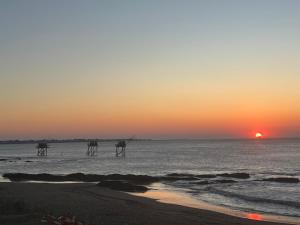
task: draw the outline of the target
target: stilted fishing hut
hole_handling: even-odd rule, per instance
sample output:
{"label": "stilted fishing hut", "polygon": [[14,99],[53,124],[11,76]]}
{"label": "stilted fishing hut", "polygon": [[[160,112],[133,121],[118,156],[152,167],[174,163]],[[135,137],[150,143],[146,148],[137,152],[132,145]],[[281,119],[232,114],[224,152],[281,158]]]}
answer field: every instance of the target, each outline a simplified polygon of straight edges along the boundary
{"label": "stilted fishing hut", "polygon": [[95,140],[91,141],[89,141],[88,144],[88,149],[86,154],[89,156],[95,156],[97,154],[98,150],[98,142]]}
{"label": "stilted fishing hut", "polygon": [[50,146],[46,143],[38,143],[36,147],[37,149],[37,156],[47,156],[47,151],[49,147]]}
{"label": "stilted fishing hut", "polygon": [[[123,141],[120,141],[115,145],[116,149],[116,157],[122,156],[120,157],[125,157],[126,141],[122,140]],[[119,149],[120,148],[122,149]]]}

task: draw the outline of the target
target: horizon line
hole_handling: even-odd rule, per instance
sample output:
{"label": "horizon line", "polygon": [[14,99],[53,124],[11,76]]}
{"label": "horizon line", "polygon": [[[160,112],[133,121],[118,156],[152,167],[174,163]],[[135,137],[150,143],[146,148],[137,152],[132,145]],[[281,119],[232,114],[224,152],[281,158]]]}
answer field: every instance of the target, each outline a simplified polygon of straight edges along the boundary
{"label": "horizon line", "polygon": [[291,139],[300,139],[300,137],[266,137],[258,139],[258,138],[253,137],[249,138],[243,137],[237,138],[239,137],[226,137],[220,138],[216,137],[206,138],[65,138],[61,139],[57,138],[48,138],[44,139],[40,138],[34,139],[4,139],[0,140],[0,144],[19,143],[32,143],[41,141],[52,142],[83,142],[91,140],[104,141],[128,140],[135,141],[188,141],[195,141],[200,140],[198,141],[213,140],[219,141],[226,140],[270,140]]}

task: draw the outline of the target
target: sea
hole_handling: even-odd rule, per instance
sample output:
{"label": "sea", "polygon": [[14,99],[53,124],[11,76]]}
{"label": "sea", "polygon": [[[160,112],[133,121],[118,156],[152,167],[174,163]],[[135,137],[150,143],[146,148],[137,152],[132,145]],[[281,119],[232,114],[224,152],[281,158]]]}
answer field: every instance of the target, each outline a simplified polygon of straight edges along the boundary
{"label": "sea", "polygon": [[232,177],[199,178],[199,180],[187,180],[165,181],[164,188],[187,194],[193,198],[216,205],[247,212],[256,212],[300,218],[300,183],[266,181],[265,179],[274,178],[300,178],[300,139],[285,139],[231,140],[162,140],[132,141],[128,143],[126,150],[126,157],[115,158],[115,142],[109,141],[99,142],[98,152],[97,156],[91,157],[86,155],[87,143],[83,142],[61,143],[50,143],[47,157],[36,157],[36,144],[0,144],[0,174],[9,173],[33,173],[68,174],[72,173],[107,174],[133,174],[159,176],[175,173],[180,174],[197,175],[230,173],[250,173],[250,179],[240,179]]}

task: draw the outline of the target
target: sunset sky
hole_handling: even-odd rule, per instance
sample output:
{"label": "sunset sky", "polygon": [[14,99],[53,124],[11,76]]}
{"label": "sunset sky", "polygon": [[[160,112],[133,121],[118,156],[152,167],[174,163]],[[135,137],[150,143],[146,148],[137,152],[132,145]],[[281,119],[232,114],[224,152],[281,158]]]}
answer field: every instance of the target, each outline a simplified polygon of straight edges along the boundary
{"label": "sunset sky", "polygon": [[188,1],[163,0],[139,1],[99,1],[55,0],[51,1],[29,0],[2,0],[0,6],[0,139],[55,138],[105,138],[128,137],[135,135],[140,138],[234,138],[253,137],[257,131],[268,137],[300,137],[300,1],[284,0]]}

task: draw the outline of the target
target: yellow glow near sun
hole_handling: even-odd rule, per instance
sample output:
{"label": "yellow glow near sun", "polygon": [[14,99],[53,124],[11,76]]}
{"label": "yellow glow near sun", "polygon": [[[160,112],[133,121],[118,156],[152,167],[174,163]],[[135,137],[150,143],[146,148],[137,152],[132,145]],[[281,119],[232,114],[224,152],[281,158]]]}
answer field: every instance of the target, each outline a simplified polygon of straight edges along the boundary
{"label": "yellow glow near sun", "polygon": [[257,132],[255,135],[256,138],[262,138],[263,135],[261,134],[263,133]]}

